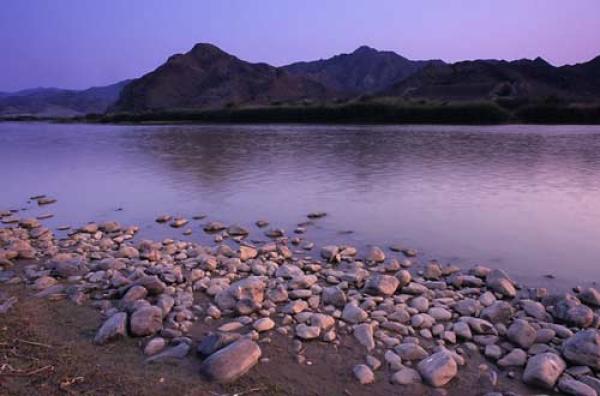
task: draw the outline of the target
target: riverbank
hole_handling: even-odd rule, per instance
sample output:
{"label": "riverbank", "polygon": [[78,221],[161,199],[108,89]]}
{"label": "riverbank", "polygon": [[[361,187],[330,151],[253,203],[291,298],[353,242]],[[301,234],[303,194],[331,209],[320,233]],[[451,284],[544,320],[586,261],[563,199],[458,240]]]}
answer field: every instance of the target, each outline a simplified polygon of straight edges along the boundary
{"label": "riverbank", "polygon": [[[85,224],[68,230],[68,235],[59,238],[38,219],[26,217],[26,213],[1,212],[0,245],[1,315],[13,325],[2,330],[2,347],[15,352],[4,355],[0,385],[18,395],[31,385],[51,393],[63,387],[76,392],[110,393],[112,386],[132,386],[130,393],[151,394],[178,389],[190,394],[217,394],[241,392],[264,394],[431,394],[486,394],[490,392],[512,392],[522,394],[557,391],[594,395],[599,390],[600,346],[598,310],[600,293],[594,288],[575,288],[573,293],[556,295],[544,288],[530,288],[517,284],[503,271],[482,266],[467,269],[432,261],[417,266],[419,253],[407,246],[374,247],[362,254],[354,246],[340,244],[320,246],[303,239],[304,232],[317,225],[327,213],[312,213],[290,234],[261,220],[252,229],[210,221],[163,216],[155,220],[180,231],[201,228],[213,238],[209,245],[166,238],[161,242],[137,239],[138,227],[109,222]],[[89,364],[68,366],[61,357],[72,356],[74,363],[92,356],[104,369],[93,372]],[[35,197],[39,205],[53,205],[51,197]],[[126,370],[110,368],[118,361],[125,360]],[[38,352],[59,346],[57,354]],[[106,385],[105,374],[119,379]],[[136,375],[150,367],[141,381]]]}
{"label": "riverbank", "polygon": [[493,101],[471,102],[395,102],[376,100],[378,101],[356,101],[338,104],[276,105],[260,107],[229,107],[221,109],[199,110],[170,110],[133,113],[111,113],[69,117],[40,117],[29,115],[0,117],[0,121],[34,121],[83,122],[117,124],[124,123],[133,124],[156,123],[287,123],[310,124],[434,124],[469,125],[534,124],[560,125],[569,124],[575,125],[600,124],[600,107],[596,104],[580,104],[535,102],[529,103]]}

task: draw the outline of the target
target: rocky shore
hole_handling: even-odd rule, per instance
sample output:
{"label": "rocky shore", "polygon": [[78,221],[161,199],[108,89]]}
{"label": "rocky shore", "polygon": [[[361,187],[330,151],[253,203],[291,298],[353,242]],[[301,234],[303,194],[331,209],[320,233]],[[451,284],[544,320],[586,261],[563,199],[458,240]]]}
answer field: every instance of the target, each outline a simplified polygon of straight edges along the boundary
{"label": "rocky shore", "polygon": [[[404,246],[372,247],[366,251],[347,245],[318,246],[304,237],[306,231],[326,213],[314,212],[290,234],[260,219],[252,228],[207,221],[200,215],[191,220],[163,215],[155,220],[190,234],[195,227],[211,235],[213,243],[203,244],[172,239],[156,241],[138,239],[136,226],[125,227],[115,221],[85,224],[60,236],[42,223],[50,214],[31,218],[14,211],[0,211],[0,285],[25,284],[32,298],[67,299],[78,305],[89,305],[99,310],[104,318],[92,341],[101,346],[125,337],[138,337],[147,363],[189,359],[201,360],[200,375],[209,382],[231,383],[272,358],[262,351],[275,334],[288,338],[296,355],[298,370],[313,363],[305,355],[306,344],[317,343],[333,353],[343,340],[350,340],[363,351],[363,360],[357,360],[347,378],[368,387],[380,381],[395,383],[398,389],[419,383],[440,395],[469,365],[469,354],[480,353],[488,362],[478,365],[478,382],[469,394],[479,394],[478,387],[494,388],[501,377],[520,378],[534,392],[555,392],[574,395],[598,395],[600,389],[600,290],[575,287],[571,293],[555,293],[544,288],[528,288],[516,283],[504,271],[481,266],[465,269],[432,261],[419,266],[417,252]],[[0,295],[0,316],[9,315],[19,301],[12,296]],[[198,321],[213,327],[211,331],[196,338],[191,330]],[[54,198],[34,196],[40,206],[54,204]],[[486,394],[508,394],[500,391]]]}

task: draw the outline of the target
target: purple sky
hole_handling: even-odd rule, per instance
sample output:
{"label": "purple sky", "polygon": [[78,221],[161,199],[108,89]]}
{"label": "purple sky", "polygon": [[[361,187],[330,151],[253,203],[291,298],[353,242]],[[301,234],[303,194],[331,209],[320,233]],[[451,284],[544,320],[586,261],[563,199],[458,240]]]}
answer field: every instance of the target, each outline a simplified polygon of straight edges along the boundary
{"label": "purple sky", "polygon": [[211,42],[243,59],[280,65],[299,60],[326,58],[341,52],[350,52],[362,44],[395,51],[411,59],[440,58],[447,61],[483,58],[512,59],[541,56],[556,65],[586,61],[600,54],[600,0],[323,0],[288,1],[284,0],[168,0],[3,0],[0,9],[0,92],[40,86],[75,88],[109,84],[122,79],[136,77],[155,68],[171,54],[188,51],[196,42]]}

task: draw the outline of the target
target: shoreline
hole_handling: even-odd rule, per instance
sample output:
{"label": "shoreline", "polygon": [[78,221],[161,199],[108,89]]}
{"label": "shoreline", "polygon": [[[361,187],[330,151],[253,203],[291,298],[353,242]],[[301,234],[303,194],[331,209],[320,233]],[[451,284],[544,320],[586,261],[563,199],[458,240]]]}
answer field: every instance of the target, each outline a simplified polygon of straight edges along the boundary
{"label": "shoreline", "polygon": [[[553,295],[548,289],[519,286],[504,271],[482,266],[466,269],[431,261],[421,270],[415,270],[413,259],[418,253],[402,246],[385,249],[373,247],[365,256],[349,245],[313,246],[302,240],[303,232],[288,234],[260,220],[253,229],[213,222],[204,223],[204,230],[214,238],[212,243],[203,245],[172,239],[157,242],[135,239],[139,226],[125,227],[116,222],[92,223],[71,230],[66,238],[59,239],[37,218],[19,218],[10,212],[3,212],[0,234],[1,315],[8,317],[22,302],[11,299],[12,288],[26,286],[19,298],[38,298],[97,308],[103,320],[86,342],[106,347],[137,339],[147,362],[193,361],[202,378],[212,384],[235,381],[270,365],[270,343],[290,346],[295,360],[281,370],[297,373],[316,365],[308,351],[347,348],[350,359],[338,376],[364,392],[384,392],[391,389],[428,392],[433,388],[458,395],[477,384],[461,381],[463,376],[480,384],[485,393],[508,388],[528,392],[542,389],[569,392],[573,389],[600,390],[600,347],[599,320],[600,292],[590,287],[570,294]],[[183,230],[189,226],[188,219],[164,217],[156,221]],[[309,228],[327,214],[313,212],[298,228]],[[52,198],[37,197],[38,204],[52,206]],[[260,234],[269,238],[266,242],[254,243],[252,236]],[[519,388],[520,379],[534,387]],[[549,373],[548,366],[561,368]]]}

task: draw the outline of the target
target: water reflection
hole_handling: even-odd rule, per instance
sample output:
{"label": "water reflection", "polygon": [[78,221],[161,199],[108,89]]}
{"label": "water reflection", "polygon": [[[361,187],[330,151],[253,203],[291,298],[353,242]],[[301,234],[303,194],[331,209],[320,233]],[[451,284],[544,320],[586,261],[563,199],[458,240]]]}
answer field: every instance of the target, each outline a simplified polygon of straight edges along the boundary
{"label": "water reflection", "polygon": [[[149,235],[168,232],[149,221],[162,211],[188,216],[205,211],[218,220],[248,224],[264,216],[289,229],[310,210],[324,210],[332,213],[308,236],[319,241],[348,241],[362,245],[402,242],[448,260],[499,265],[522,277],[538,279],[548,272],[574,281],[598,278],[600,207],[600,128],[591,127],[504,126],[500,127],[266,126],[117,126],[22,124],[0,124],[0,168],[6,171],[7,188],[0,199],[0,205],[19,205],[25,196],[41,191],[53,193],[61,199],[61,221],[75,223],[98,217],[120,217],[121,221],[143,223]],[[338,235],[338,230],[356,230],[353,235]],[[122,205],[126,210],[115,214],[113,209]]]}

